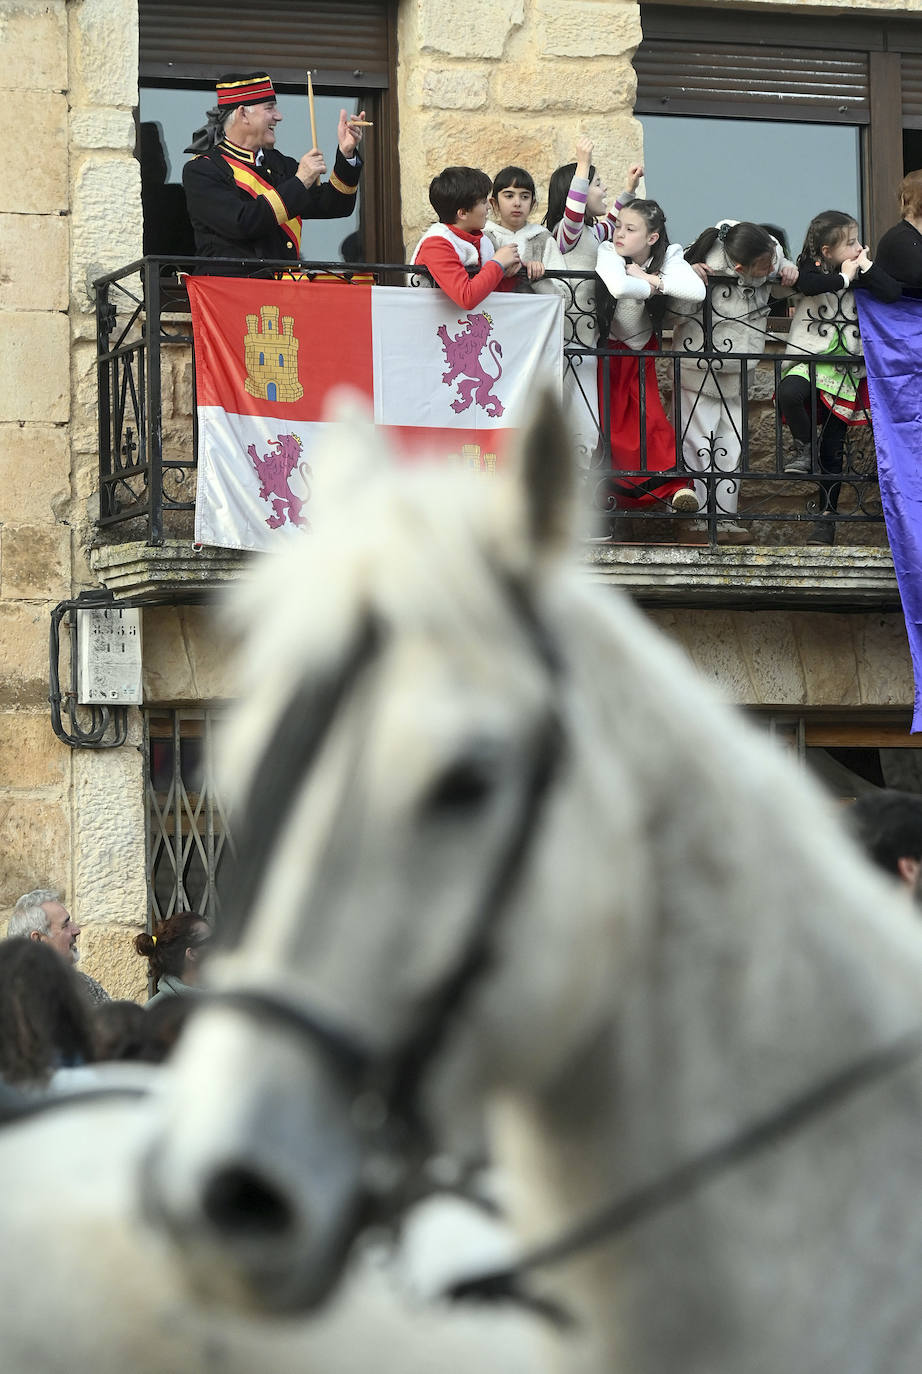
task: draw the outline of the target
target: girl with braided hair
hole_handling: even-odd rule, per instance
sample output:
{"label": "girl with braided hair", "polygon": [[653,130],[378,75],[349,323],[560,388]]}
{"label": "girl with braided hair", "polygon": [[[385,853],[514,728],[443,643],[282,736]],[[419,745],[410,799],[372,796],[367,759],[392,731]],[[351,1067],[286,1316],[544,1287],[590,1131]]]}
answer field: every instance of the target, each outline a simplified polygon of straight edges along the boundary
{"label": "girl with braided hair", "polygon": [[[854,293],[856,289],[870,289],[880,300],[895,301],[901,293],[900,285],[870,259],[860,240],[856,219],[845,212],[827,209],[809,223],[798,262],[797,290],[802,294],[792,321],[786,353],[799,359],[785,365],[778,393],[780,406],[794,442],[794,452],[783,468],[786,473],[805,474],[815,471],[838,478],[843,470],[845,439],[849,426],[868,424],[867,389]],[[821,516],[809,534],[809,544],[832,545],[835,535],[834,517],[838,504],[841,482],[820,480]]]}
{"label": "girl with braided hair", "polygon": [[209,924],[194,912],[182,911],[156,923],[153,931],[139,933],[135,939],[135,947],[139,955],[148,959],[154,991],[147,1004],[148,1009],[168,997],[190,995],[196,992],[202,957],[212,933]]}

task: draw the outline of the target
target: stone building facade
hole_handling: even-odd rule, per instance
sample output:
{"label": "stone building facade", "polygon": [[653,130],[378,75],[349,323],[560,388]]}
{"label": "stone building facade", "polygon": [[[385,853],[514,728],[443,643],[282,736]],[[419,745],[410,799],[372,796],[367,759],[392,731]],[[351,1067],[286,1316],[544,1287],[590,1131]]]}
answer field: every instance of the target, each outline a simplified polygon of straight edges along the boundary
{"label": "stone building facade", "polygon": [[[138,103],[138,0],[0,0],[0,46],[10,56],[0,74],[7,109],[20,113],[20,156],[0,184],[0,720],[0,917],[20,892],[38,886],[60,887],[82,928],[83,966],[115,995],[142,996],[145,975],[128,939],[146,920],[144,731],[141,712],[130,711],[127,741],[118,749],[68,749],[49,725],[48,623],[55,604],[102,584],[136,586],[168,565],[174,603],[144,610],[145,707],[222,702],[230,693],[223,646],[209,609],[182,601],[183,580],[196,578],[190,546],[114,553],[96,528],[98,473],[95,321],[88,282],[141,256],[142,218],[134,113]],[[436,164],[471,161],[492,168],[512,159],[534,169],[544,185],[551,168],[570,159],[577,134],[591,127],[599,164],[616,172],[643,155],[641,123],[634,117],[634,53],[643,36],[637,0],[495,0],[475,6],[476,22],[460,22],[458,6],[445,0],[398,0],[396,19],[400,189],[404,242],[411,245],[430,220],[426,186]],[[887,550],[845,555],[836,568],[855,594],[832,605],[815,591],[822,579],[808,553],[783,559],[751,550],[681,554],[668,550],[596,555],[591,575],[633,589],[656,620],[736,702],[785,712],[907,712],[913,698],[911,673]],[[762,0],[733,8],[784,13],[922,14],[922,0],[815,0],[809,5]],[[176,363],[167,402],[181,419],[192,407],[188,365]],[[239,559],[210,562],[213,580],[226,581]],[[699,606],[679,605],[695,578],[704,590]]]}

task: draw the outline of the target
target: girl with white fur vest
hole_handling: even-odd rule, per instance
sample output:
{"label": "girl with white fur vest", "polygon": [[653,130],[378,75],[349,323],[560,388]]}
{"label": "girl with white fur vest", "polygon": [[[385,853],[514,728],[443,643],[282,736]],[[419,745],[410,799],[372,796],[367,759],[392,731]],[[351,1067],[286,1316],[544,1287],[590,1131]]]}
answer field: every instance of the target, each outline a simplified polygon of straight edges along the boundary
{"label": "girl with white fur vest", "polygon": [[525,169],[508,165],[494,178],[490,203],[494,219],[487,222],[483,232],[496,249],[515,243],[526,275],[525,280],[520,277],[517,283],[517,290],[551,294],[567,294],[565,282],[557,280],[541,281],[546,270],[565,270],[565,261],[554,237],[544,225],[527,222],[537,200],[534,180]]}
{"label": "girl with white fur vest", "polygon": [[[687,479],[676,476],[677,449],[675,432],[663,409],[655,369],[655,354],[659,348],[656,327],[666,308],[689,310],[704,298],[705,286],[684,258],[680,244],[669,244],[664,213],[655,200],[634,200],[619,213],[614,242],[600,244],[595,269],[605,289],[599,291],[599,330],[608,354],[599,361],[599,405],[602,416],[608,411],[614,486],[620,510],[668,504],[676,511],[697,511],[698,498]],[[638,351],[647,354],[641,367]]]}

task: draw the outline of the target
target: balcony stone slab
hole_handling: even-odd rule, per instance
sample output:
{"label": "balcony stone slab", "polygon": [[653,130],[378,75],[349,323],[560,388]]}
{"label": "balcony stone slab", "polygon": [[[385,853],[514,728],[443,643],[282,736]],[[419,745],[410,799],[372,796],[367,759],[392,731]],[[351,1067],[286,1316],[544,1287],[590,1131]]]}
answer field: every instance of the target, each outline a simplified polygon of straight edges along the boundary
{"label": "balcony stone slab", "polygon": [[[583,544],[580,557],[592,581],[621,587],[641,604],[690,607],[746,607],[851,610],[898,610],[899,596],[890,549],[854,546],[827,549],[797,546],[717,548],[692,546],[593,544]],[[254,556],[244,551],[196,546],[187,541],[173,540],[156,547],[140,541],[96,545],[90,552],[90,565],[96,577],[117,599],[152,605],[206,600],[245,574]]]}
{"label": "balcony stone slab", "polygon": [[157,547],[140,541],[98,545],[90,551],[90,566],[102,585],[111,591],[117,601],[129,601],[151,605],[195,601],[210,598],[241,576],[252,562],[253,555],[242,551],[209,547],[198,547],[187,541],[168,541]]}
{"label": "balcony stone slab", "polygon": [[753,545],[734,547],[599,544],[586,545],[583,556],[592,580],[620,586],[642,604],[694,606],[772,606],[813,607],[845,610],[861,608],[892,609],[900,605],[890,549],[859,546],[826,547]]}

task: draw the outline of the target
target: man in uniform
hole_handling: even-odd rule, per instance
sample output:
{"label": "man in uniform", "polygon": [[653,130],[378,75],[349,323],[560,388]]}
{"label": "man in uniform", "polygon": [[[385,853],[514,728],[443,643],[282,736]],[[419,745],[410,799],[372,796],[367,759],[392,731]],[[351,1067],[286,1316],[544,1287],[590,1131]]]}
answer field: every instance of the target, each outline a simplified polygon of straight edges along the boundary
{"label": "man in uniform", "polygon": [[183,168],[183,183],[195,237],[197,255],[209,257],[300,260],[302,220],[348,217],[353,211],[361,167],[358,148],[364,128],[354,122],[364,119],[364,112],[351,118],[341,110],[338,129],[338,147],[332,175],[325,182],[326,162],[316,147],[296,161],[275,149],[276,125],[282,120],[272,82],[265,72],[246,75],[230,74],[217,81],[217,107],[208,112],[208,125],[196,136],[189,150],[198,153]]}

